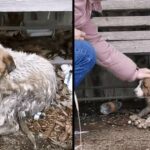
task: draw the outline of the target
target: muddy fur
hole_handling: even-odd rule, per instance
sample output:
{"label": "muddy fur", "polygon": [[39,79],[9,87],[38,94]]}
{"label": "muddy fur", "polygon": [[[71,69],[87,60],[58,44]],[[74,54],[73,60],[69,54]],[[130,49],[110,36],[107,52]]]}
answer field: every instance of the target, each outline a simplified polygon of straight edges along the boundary
{"label": "muddy fur", "polygon": [[0,49],[1,49],[9,54],[13,59],[16,66],[16,70],[15,68],[9,75],[7,75],[0,79],[0,92],[1,96],[0,103],[0,135],[12,133],[16,132],[19,128],[18,118],[19,116],[19,120],[22,120],[28,116],[31,116],[44,109],[50,106],[50,105],[53,101],[55,97],[57,85],[56,81],[56,77],[53,66],[52,66],[50,62],[43,58],[34,54],[27,54],[25,53],[12,51],[11,49],[5,48],[1,45],[0,44]]}

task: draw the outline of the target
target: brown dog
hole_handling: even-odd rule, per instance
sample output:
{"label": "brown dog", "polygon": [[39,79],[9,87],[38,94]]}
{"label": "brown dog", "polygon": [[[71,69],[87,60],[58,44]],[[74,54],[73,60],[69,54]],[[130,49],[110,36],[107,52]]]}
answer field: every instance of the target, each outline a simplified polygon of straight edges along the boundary
{"label": "brown dog", "polygon": [[150,113],[150,79],[148,78],[145,79],[140,81],[139,85],[134,89],[136,90],[134,90],[137,97],[140,98],[144,97],[147,103],[147,105],[139,114],[130,116],[131,121],[128,123],[132,123],[131,122],[135,125],[140,128],[145,128],[150,127],[150,117],[149,117],[146,119],[142,119],[142,118]]}
{"label": "brown dog", "polygon": [[0,78],[3,77],[3,76],[8,74],[16,68],[16,66],[12,57],[10,54],[3,50],[3,47],[0,46]]}

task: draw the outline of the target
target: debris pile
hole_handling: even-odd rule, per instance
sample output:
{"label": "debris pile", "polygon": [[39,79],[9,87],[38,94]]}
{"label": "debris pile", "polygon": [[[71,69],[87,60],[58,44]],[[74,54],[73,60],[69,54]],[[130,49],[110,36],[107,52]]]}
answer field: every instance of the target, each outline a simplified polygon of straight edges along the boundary
{"label": "debris pile", "polygon": [[52,105],[49,109],[44,111],[45,114],[44,117],[38,120],[34,120],[33,118],[30,118],[27,122],[29,129],[36,135],[38,135],[38,137],[50,141],[50,144],[54,144],[61,147],[62,148],[66,149],[67,148],[71,148],[72,146],[72,95],[67,86],[64,82],[65,76],[61,69],[60,65],[56,66],[55,66],[57,78],[58,86],[56,98],[56,102],[57,104]]}
{"label": "debris pile", "polygon": [[46,116],[42,119],[37,120],[39,121],[33,119],[29,119],[27,124],[28,124],[29,129],[36,135],[38,135],[39,138],[42,138],[50,141],[50,143],[57,145],[63,148],[68,148],[72,146],[72,110],[68,108],[64,109],[60,108],[61,107],[52,106],[52,107],[45,111]]}
{"label": "debris pile", "polygon": [[18,31],[14,31],[13,34],[8,36],[8,33],[1,33],[0,31],[0,40],[2,44],[6,47],[12,48],[13,50],[22,51],[29,53],[35,53],[48,59],[53,59],[58,56],[59,56],[65,59],[72,59],[72,30],[65,31],[59,30],[57,32],[56,30],[55,36],[51,37],[29,37]]}

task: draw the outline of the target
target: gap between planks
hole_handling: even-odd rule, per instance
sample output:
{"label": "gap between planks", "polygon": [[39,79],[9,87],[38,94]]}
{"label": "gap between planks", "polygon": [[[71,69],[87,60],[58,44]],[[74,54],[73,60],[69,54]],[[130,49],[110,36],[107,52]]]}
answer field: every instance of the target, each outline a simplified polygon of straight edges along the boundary
{"label": "gap between planks", "polygon": [[137,26],[150,26],[150,16],[123,16],[119,17],[95,17],[91,20],[99,27],[119,27],[117,26],[121,27],[132,26],[132,27]]}

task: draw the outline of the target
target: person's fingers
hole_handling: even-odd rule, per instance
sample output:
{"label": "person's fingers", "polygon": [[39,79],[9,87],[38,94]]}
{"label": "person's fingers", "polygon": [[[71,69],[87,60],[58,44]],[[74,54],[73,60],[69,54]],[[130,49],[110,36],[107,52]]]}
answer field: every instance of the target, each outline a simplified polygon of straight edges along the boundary
{"label": "person's fingers", "polygon": [[139,69],[144,73],[150,73],[150,69],[146,68],[141,68],[143,69]]}
{"label": "person's fingers", "polygon": [[80,40],[84,40],[84,37],[80,37]]}
{"label": "person's fingers", "polygon": [[150,73],[139,73],[137,77],[139,79],[150,78]]}
{"label": "person's fingers", "polygon": [[86,36],[85,32],[81,32],[81,35],[79,36],[84,37]]}
{"label": "person's fingers", "polygon": [[150,78],[150,74],[144,74],[144,76],[140,79],[146,78]]}
{"label": "person's fingers", "polygon": [[77,29],[75,29],[75,39],[79,39],[83,40],[83,37],[85,39],[86,34],[84,34],[86,33]]}
{"label": "person's fingers", "polygon": [[150,78],[150,74],[146,73],[148,74],[144,74],[145,79],[146,78]]}
{"label": "person's fingers", "polygon": [[148,69],[146,68],[141,68],[138,70],[137,79],[150,78],[150,73]]}
{"label": "person's fingers", "polygon": [[84,40],[84,37],[78,37],[80,36],[74,38],[77,40]]}
{"label": "person's fingers", "polygon": [[150,69],[146,69],[146,72],[149,73],[150,73]]}

